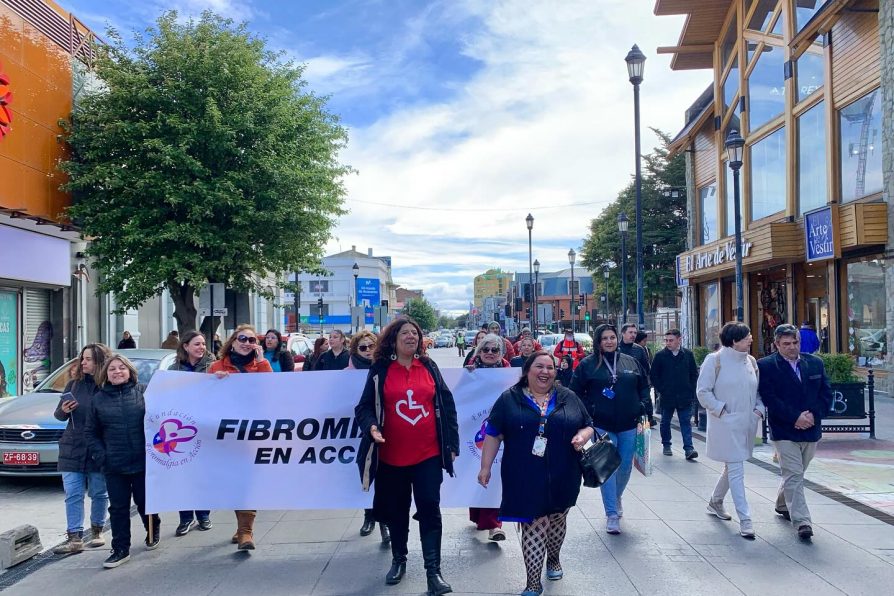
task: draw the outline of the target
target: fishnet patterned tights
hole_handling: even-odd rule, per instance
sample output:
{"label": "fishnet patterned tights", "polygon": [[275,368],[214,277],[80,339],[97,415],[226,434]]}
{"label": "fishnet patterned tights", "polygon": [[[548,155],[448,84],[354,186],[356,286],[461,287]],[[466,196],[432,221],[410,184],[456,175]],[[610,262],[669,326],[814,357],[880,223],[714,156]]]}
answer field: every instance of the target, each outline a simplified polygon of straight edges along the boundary
{"label": "fishnet patterned tights", "polygon": [[567,511],[538,518],[530,523],[520,523],[521,530],[521,545],[526,567],[527,579],[526,590],[542,591],[542,578],[544,557],[549,570],[561,570],[559,556],[566,532],[566,525]]}

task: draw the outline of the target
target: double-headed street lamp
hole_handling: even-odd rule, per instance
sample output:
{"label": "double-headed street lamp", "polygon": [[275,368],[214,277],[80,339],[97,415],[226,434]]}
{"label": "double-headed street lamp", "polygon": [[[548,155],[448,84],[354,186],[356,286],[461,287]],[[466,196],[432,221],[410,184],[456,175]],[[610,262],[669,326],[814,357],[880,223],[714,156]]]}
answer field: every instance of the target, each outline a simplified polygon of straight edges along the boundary
{"label": "double-headed street lamp", "polygon": [[359,274],[359,267],[356,261],[353,265],[352,269],[354,281],[354,289],[353,293],[354,297],[353,304],[350,310],[351,312],[351,324],[352,334],[355,333],[355,323],[358,331],[359,329],[359,321],[355,321],[355,307],[358,305],[359,299],[357,287],[357,281]]}
{"label": "double-headed street lamp", "polygon": [[534,284],[532,292],[533,300],[533,308],[532,315],[534,324],[532,327],[532,335],[536,340],[537,333],[537,329],[536,325],[537,321],[537,292],[539,285],[539,277],[540,263],[538,259],[533,262],[534,280]]}
{"label": "double-headed street lamp", "polygon": [[626,238],[628,230],[629,220],[625,212],[621,212],[617,219],[621,245],[620,264],[621,288],[621,318],[619,325],[626,323],[627,303],[626,272]]}
{"label": "double-headed street lamp", "polygon": [[628,68],[629,80],[633,85],[634,91],[635,131],[635,201],[636,251],[637,283],[637,298],[638,326],[641,331],[645,329],[644,308],[644,279],[643,262],[641,192],[642,181],[641,170],[640,121],[640,110],[639,87],[643,79],[644,64],[646,57],[635,44],[625,59]]}
{"label": "double-headed street lamp", "polygon": [[576,255],[576,253],[573,248],[568,251],[568,259],[571,266],[571,279],[570,290],[571,298],[570,305],[572,325],[572,332],[576,332],[576,304],[575,295],[574,272],[574,266]]}
{"label": "double-headed street lamp", "polygon": [[532,308],[531,318],[529,322],[532,328],[532,333],[535,333],[536,327],[536,313],[534,309],[533,297],[534,291],[531,283],[533,279],[532,260],[532,231],[534,220],[533,216],[529,213],[525,219],[529,237],[529,272],[528,285],[530,289],[528,297]]}
{"label": "double-headed street lamp", "polygon": [[736,319],[740,322],[744,321],[744,304],[742,258],[741,217],[740,178],[740,170],[743,164],[742,158],[745,141],[741,136],[738,130],[732,129],[725,141],[725,145],[728,152],[728,166],[732,169],[733,175],[734,199],[734,205],[735,257],[736,308]]}

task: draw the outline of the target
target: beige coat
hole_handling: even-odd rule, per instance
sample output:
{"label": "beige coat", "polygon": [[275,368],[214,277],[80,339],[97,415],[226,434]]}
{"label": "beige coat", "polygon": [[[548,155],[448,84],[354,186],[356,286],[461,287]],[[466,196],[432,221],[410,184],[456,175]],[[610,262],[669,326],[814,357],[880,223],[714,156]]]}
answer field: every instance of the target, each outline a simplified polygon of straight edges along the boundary
{"label": "beige coat", "polygon": [[739,462],[751,458],[758,424],[761,418],[755,412],[765,415],[765,409],[757,392],[758,382],[758,373],[755,360],[747,353],[737,351],[730,347],[723,347],[718,351],[708,355],[701,367],[696,389],[699,402],[708,411],[707,432],[707,454],[710,459],[723,462]]}

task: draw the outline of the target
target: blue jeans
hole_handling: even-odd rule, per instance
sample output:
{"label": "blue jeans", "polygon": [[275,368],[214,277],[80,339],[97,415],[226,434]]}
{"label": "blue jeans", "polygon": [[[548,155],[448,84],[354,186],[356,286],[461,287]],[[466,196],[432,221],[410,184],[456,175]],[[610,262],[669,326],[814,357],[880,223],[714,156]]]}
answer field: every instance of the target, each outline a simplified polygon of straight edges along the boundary
{"label": "blue jeans", "polygon": [[670,447],[672,438],[670,426],[674,412],[676,409],[683,441],[684,450],[688,450],[693,448],[692,437],[692,412],[691,407],[682,408],[666,407],[662,405],[661,411],[660,432],[662,444],[666,447]]}
{"label": "blue jeans", "polygon": [[[600,488],[605,512],[607,517],[618,516],[618,502],[627,486],[632,470],[635,446],[636,428],[617,433],[607,432],[618,451],[621,462],[619,467],[612,475]],[[600,434],[606,433],[603,429],[598,429]]]}
{"label": "blue jeans", "polygon": [[84,505],[85,493],[89,494],[91,501],[91,526],[104,526],[106,518],[106,511],[109,505],[109,499],[104,475],[100,473],[62,472],[62,476],[65,498],[67,525],[67,532],[83,532],[83,526],[85,509]]}

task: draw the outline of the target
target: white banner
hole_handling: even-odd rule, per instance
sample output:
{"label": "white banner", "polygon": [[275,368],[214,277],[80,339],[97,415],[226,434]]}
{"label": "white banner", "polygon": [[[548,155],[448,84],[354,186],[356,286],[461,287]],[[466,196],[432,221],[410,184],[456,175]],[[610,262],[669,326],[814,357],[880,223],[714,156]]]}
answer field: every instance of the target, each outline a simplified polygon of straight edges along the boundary
{"label": "white banner", "polygon": [[[367,378],[367,371],[346,370],[283,374],[234,374],[222,380],[208,374],[160,371],[154,375],[146,393],[146,510],[152,512],[204,509],[258,509],[262,510],[370,508],[373,492],[363,493],[355,460],[361,437],[352,415]],[[445,369],[441,371],[455,398],[459,422],[460,452],[455,462],[456,477],[445,476],[441,493],[442,507],[499,507],[501,495],[498,455],[488,490],[477,485],[484,420],[499,395],[519,379],[519,368],[475,370]]]}

